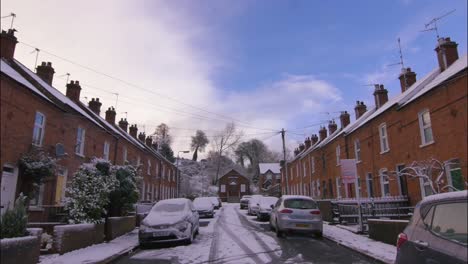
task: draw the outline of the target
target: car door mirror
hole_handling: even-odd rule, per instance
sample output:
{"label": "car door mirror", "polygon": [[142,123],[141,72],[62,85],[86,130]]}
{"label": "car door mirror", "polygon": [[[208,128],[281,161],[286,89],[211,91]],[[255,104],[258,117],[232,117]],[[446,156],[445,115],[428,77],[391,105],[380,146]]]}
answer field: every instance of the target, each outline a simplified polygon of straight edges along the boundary
{"label": "car door mirror", "polygon": [[274,204],[270,205],[271,209],[274,209],[274,205],[272,205]]}

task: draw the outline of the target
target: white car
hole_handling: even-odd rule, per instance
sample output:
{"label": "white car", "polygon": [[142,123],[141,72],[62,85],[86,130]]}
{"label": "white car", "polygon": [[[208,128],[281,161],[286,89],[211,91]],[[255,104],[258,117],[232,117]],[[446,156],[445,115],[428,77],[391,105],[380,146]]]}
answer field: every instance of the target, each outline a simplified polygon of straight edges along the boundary
{"label": "white car", "polygon": [[213,218],[214,216],[214,207],[212,199],[209,197],[198,197],[194,199],[193,204],[200,217],[206,217]]}
{"label": "white car", "polygon": [[257,219],[260,220],[267,220],[271,217],[270,216],[272,210],[272,207],[277,203],[278,199],[277,197],[266,196],[260,198],[259,209],[257,212]]}
{"label": "white car", "polygon": [[139,241],[141,247],[145,247],[150,244],[155,243],[160,243],[178,241],[183,241],[190,245],[198,232],[199,228],[199,216],[190,200],[183,198],[176,199],[169,199],[160,201],[155,204],[147,216],[143,220],[140,225],[139,232]]}
{"label": "white car", "polygon": [[249,199],[248,208],[248,214],[251,215],[256,215],[257,212],[259,208],[259,205],[261,197],[264,197],[261,195],[251,195],[253,196]]}

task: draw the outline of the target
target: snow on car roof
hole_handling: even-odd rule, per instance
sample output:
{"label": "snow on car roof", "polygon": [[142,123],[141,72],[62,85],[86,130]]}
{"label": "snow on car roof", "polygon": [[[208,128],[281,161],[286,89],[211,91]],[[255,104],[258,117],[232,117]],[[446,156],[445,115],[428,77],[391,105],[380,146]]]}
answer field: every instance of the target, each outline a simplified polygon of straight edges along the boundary
{"label": "snow on car roof", "polygon": [[191,200],[189,200],[185,198],[176,198],[172,199],[168,199],[159,201],[158,204],[184,204]]}
{"label": "snow on car roof", "polygon": [[314,200],[310,197],[301,195],[282,195],[282,197],[280,198],[287,199],[305,199]]}
{"label": "snow on car roof", "polygon": [[462,191],[448,192],[444,193],[431,195],[427,197],[426,197],[420,202],[423,203],[428,203],[436,201],[445,200],[458,199],[463,198],[467,199],[468,197],[468,190],[466,190]]}

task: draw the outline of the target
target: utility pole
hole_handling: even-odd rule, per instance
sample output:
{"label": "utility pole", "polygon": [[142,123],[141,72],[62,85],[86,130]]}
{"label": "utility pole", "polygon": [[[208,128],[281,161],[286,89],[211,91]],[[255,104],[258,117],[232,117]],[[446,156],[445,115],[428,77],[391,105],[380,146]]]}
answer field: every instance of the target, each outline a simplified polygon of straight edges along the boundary
{"label": "utility pole", "polygon": [[285,178],[285,187],[286,185],[285,192],[286,196],[288,193],[288,171],[286,157],[285,137],[285,132],[284,127],[281,131],[282,139],[283,151],[283,155]]}

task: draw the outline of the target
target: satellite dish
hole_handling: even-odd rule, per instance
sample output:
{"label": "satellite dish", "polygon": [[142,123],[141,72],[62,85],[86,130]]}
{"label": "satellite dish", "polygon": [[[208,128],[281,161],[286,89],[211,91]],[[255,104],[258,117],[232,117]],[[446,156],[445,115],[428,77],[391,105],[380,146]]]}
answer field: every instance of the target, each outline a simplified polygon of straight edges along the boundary
{"label": "satellite dish", "polygon": [[65,150],[63,144],[59,143],[57,143],[55,147],[56,156],[59,157],[66,156]]}

